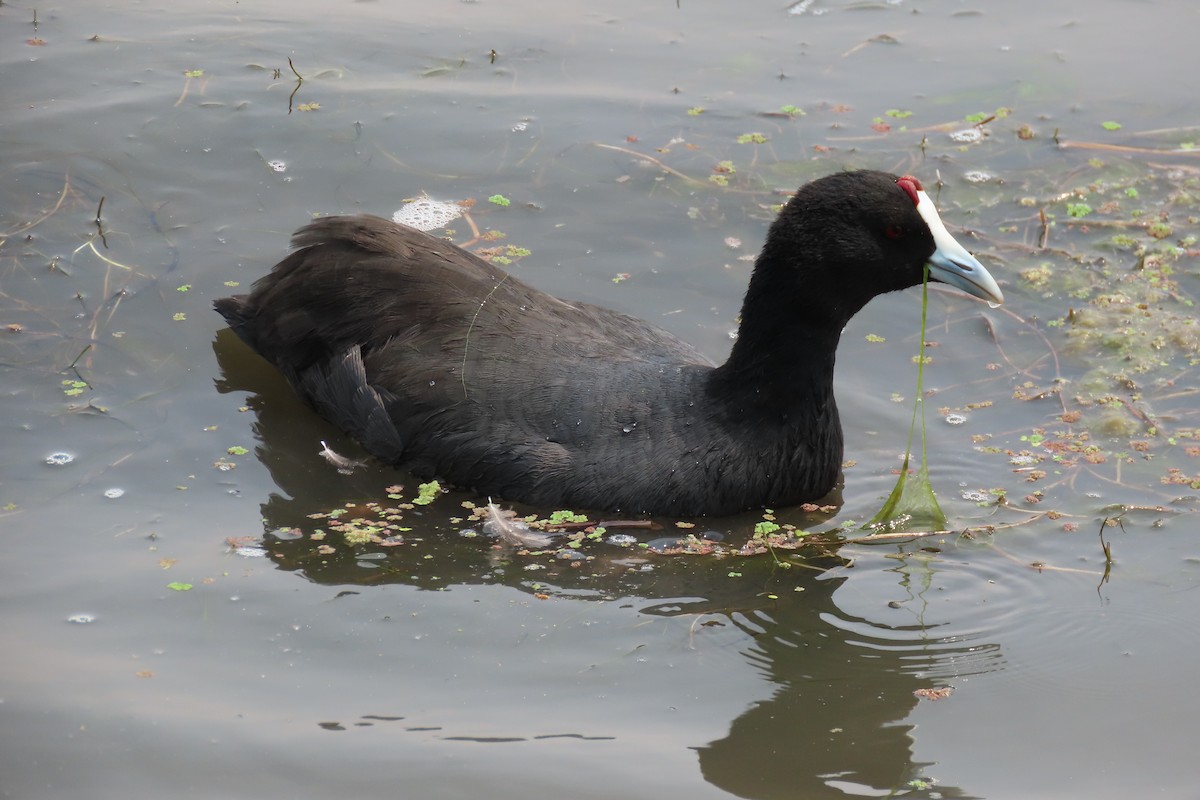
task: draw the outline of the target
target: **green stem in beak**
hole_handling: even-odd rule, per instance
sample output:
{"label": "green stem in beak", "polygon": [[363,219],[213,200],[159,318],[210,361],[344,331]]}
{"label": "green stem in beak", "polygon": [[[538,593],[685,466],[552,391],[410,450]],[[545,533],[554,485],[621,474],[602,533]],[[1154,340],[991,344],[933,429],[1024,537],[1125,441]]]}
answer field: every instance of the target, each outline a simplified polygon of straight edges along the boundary
{"label": "green stem in beak", "polygon": [[[923,368],[925,361],[925,340],[930,272],[930,266],[926,265],[924,271],[920,342],[918,357],[916,397],[905,456],[897,482],[882,508],[864,528],[882,532],[914,530],[938,531],[946,529],[946,517],[939,504],[933,491],[928,470],[925,421],[923,399]],[[909,468],[913,440],[919,414],[921,425],[921,461],[917,472],[910,481]]]}

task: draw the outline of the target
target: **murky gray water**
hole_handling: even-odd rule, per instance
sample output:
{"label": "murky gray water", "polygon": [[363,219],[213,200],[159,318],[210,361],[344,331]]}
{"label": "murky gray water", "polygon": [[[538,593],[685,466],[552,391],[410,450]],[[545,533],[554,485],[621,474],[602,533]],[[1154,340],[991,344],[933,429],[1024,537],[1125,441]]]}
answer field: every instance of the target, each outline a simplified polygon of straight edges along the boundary
{"label": "murky gray water", "polygon": [[[1197,119],[1190,85],[1198,11],[1188,2],[1014,3],[753,3],[451,3],[68,3],[0,8],[0,442],[0,597],[5,607],[0,682],[0,797],[186,797],[749,797],[1192,797],[1200,705],[1189,685],[1198,653],[1200,550],[1195,513],[1195,349]],[[396,549],[311,539],[314,512],[386,498],[385,486],[416,483],[378,465],[344,477],[318,457],[319,440],[355,452],[222,327],[211,300],[247,286],[284,254],[289,233],[313,213],[395,211],[406,198],[475,199],[471,220],[530,253],[510,268],[535,286],[649,318],[723,357],[757,246],[783,189],[846,166],[912,172],[936,187],[944,218],[1000,277],[1009,302],[997,311],[946,292],[930,297],[929,470],[951,524],[977,534],[845,548],[829,558],[663,556],[598,544],[583,564],[497,553],[485,541],[457,536],[460,494],[406,513],[407,542]],[[841,511],[822,517],[781,509],[781,520],[821,530],[869,519],[893,484],[911,415],[920,303],[918,291],[876,299],[844,333],[837,384],[849,457]],[[761,515],[701,522],[740,545]],[[1004,108],[973,144],[949,136]],[[1106,533],[1115,560],[1106,583],[1100,521],[1124,514]],[[225,541],[264,546],[266,556],[237,555]],[[1149,276],[1159,293],[1148,300],[1133,283]]]}

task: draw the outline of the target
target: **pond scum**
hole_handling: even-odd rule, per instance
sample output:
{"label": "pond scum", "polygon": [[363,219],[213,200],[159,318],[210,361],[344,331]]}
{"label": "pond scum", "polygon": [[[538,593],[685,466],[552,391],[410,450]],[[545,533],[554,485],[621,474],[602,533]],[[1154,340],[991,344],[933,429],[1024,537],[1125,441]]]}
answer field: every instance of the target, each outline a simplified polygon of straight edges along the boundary
{"label": "pond scum", "polygon": [[[1038,131],[1011,108],[922,127],[909,111],[890,109],[865,121],[845,106],[787,107],[759,114],[752,129],[715,141],[703,108],[681,109],[682,123],[702,145],[677,136],[657,142],[594,143],[597,148],[626,156],[632,169],[616,181],[629,190],[654,191],[659,182],[675,182],[693,195],[724,195],[757,217],[770,219],[782,204],[776,188],[854,164],[930,174],[953,167],[962,173],[953,193],[960,213],[975,220],[973,248],[1004,282],[1009,305],[980,315],[994,346],[991,383],[979,382],[980,397],[954,406],[939,405],[938,390],[923,397],[946,420],[1004,403],[1027,405],[1029,412],[1007,416],[1037,421],[1026,430],[973,434],[971,443],[1008,481],[961,494],[979,507],[977,515],[950,520],[959,534],[979,535],[1045,520],[1068,532],[1099,519],[1116,524],[1125,513],[1164,516],[1191,511],[1200,488],[1200,330],[1194,300],[1200,289],[1200,128],[1130,133],[1110,121],[1073,141],[1056,131]],[[27,340],[59,335],[74,342],[90,342],[115,325],[125,285],[159,283],[148,270],[101,255],[104,227],[97,199],[66,181],[56,204],[27,214],[31,220],[0,233],[0,275],[70,270],[88,258],[102,263],[105,304],[92,310],[74,332],[47,314],[21,315],[24,306],[5,293],[0,322],[12,348]],[[859,519],[827,526],[837,508],[808,506],[788,510],[786,519],[769,510],[726,542],[695,535],[693,520],[656,521],[673,535],[652,541],[613,534],[652,522],[591,520],[572,511],[519,518],[530,530],[556,533],[545,549],[495,543],[523,556],[585,560],[600,547],[636,548],[650,552],[752,556],[811,547],[823,552],[848,542],[896,541],[939,532],[880,529],[861,535]],[[447,535],[464,530],[484,538],[488,504],[448,498],[435,483],[405,495],[399,486],[380,487],[388,502],[370,500],[312,515],[310,526],[288,532],[310,542],[314,556],[416,544],[404,520],[417,506],[444,516]],[[58,214],[93,214],[98,232],[65,259],[50,258],[32,248],[5,248]],[[485,207],[489,225],[482,233],[471,213],[475,200],[460,201],[471,247],[482,256],[510,266],[531,251],[501,241],[507,199],[494,194]],[[101,369],[87,344],[60,373],[63,401],[69,413],[108,413],[89,398]],[[1074,516],[1053,506],[1098,484],[1124,500]],[[807,119],[820,122],[806,130],[809,152],[793,163],[779,159],[772,141]],[[171,285],[179,307],[163,323],[180,322],[225,288],[214,281],[203,293]],[[1039,342],[1037,353],[1016,352],[1000,333],[1001,326]],[[218,470],[234,469],[245,448],[231,448],[213,462]],[[1020,163],[1012,177],[974,169],[982,163]],[[688,214],[705,225],[709,207],[696,206]],[[924,360],[936,364],[936,348]]]}

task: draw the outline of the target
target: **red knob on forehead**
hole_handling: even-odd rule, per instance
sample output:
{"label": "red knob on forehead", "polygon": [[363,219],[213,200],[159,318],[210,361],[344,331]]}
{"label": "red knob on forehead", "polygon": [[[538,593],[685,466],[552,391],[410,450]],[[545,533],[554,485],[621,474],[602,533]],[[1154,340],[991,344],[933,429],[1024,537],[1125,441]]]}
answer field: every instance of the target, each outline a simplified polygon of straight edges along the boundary
{"label": "red knob on forehead", "polygon": [[914,205],[918,205],[919,201],[918,192],[923,191],[923,187],[918,179],[910,175],[906,175],[896,180],[897,185],[908,194]]}

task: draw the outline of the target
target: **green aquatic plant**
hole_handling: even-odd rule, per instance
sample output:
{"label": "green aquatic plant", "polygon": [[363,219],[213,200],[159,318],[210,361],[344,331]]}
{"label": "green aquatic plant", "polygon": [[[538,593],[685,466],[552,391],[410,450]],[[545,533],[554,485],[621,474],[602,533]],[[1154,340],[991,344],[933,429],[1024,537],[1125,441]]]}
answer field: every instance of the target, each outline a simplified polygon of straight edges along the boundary
{"label": "green aquatic plant", "polygon": [[418,488],[418,497],[410,501],[415,505],[430,505],[442,491],[439,483],[436,480],[420,484]]}
{"label": "green aquatic plant", "polygon": [[72,397],[80,395],[88,385],[86,382],[79,380],[66,379],[60,382],[63,387],[63,391],[66,396]]}
{"label": "green aquatic plant", "polygon": [[[917,359],[917,390],[907,447],[896,485],[880,510],[865,528],[890,531],[911,529],[916,526],[929,530],[945,530],[946,517],[939,504],[932,488],[928,467],[923,399],[923,368],[927,359],[924,355],[928,300],[929,269],[927,265],[924,271],[921,322],[920,349]],[[910,474],[910,466],[913,438],[919,416],[921,425],[921,462],[915,474]]]}

